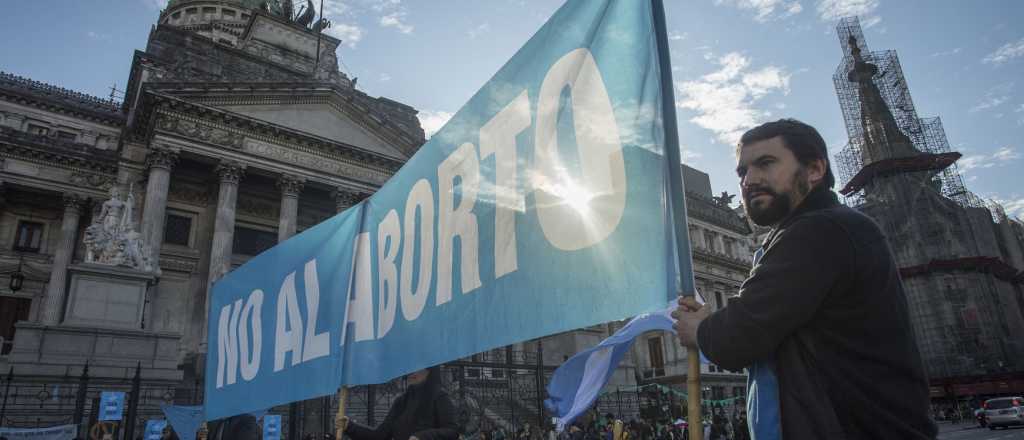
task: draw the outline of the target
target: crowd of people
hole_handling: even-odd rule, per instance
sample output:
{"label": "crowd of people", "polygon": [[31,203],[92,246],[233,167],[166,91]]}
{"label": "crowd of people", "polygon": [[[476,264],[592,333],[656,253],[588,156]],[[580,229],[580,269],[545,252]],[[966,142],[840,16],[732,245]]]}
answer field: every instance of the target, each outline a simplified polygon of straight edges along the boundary
{"label": "crowd of people", "polygon": [[[688,438],[690,427],[685,421],[665,419],[659,420],[631,418],[627,421],[620,421],[622,425],[617,438],[615,426],[618,420],[614,414],[595,414],[590,417],[584,417],[570,425],[562,433],[556,433],[552,427],[541,428],[534,425],[524,424],[513,429],[507,429],[503,427],[489,427],[472,434],[462,436],[464,440],[683,440]],[[747,426],[746,411],[735,412],[730,416],[719,410],[703,421],[704,438],[710,440],[746,440],[750,438]]]}

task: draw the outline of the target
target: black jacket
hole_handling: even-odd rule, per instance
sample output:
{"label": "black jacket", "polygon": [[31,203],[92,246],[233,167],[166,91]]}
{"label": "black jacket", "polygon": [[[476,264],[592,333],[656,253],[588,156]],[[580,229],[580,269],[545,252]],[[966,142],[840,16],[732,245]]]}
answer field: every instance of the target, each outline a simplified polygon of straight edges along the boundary
{"label": "black jacket", "polygon": [[243,414],[234,416],[215,422],[215,426],[209,426],[210,435],[209,440],[257,440],[261,438],[259,434],[259,425],[258,421],[254,416],[247,414]]}
{"label": "black jacket", "polygon": [[838,203],[835,193],[816,187],[789,217],[771,232],[764,244],[765,252],[743,284],[738,297],[706,319],[698,329],[698,344],[709,360],[729,370],[739,370],[774,354],[778,386],[783,439],[934,439],[938,430],[929,415],[928,386],[909,318],[905,293],[890,249],[879,227],[865,215]]}
{"label": "black jacket", "polygon": [[[433,403],[427,411],[418,411],[406,404],[409,400],[409,394],[402,395],[391,407],[384,421],[376,429],[350,422],[345,432],[355,440],[408,440],[410,436],[415,436],[420,440],[456,440],[458,436],[458,427],[454,405],[446,393],[440,392],[433,397]],[[406,411],[416,411],[416,414],[407,414]]]}

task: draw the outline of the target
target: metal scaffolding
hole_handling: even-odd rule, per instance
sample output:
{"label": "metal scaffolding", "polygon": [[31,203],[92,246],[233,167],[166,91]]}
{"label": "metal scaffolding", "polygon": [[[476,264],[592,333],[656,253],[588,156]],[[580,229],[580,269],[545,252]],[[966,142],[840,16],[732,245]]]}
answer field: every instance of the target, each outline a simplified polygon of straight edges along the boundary
{"label": "metal scaffolding", "polygon": [[842,19],[836,28],[844,56],[832,77],[850,141],[834,158],[846,203],[869,215],[883,228],[901,270],[915,334],[929,373],[933,378],[1000,370],[1010,364],[1019,347],[1006,336],[1007,320],[1001,309],[1000,291],[1015,283],[1016,270],[1005,270],[1005,262],[992,256],[1000,253],[988,221],[1000,211],[987,209],[986,203],[967,189],[955,163],[962,155],[951,150],[940,118],[919,118],[896,51],[869,51],[857,17]]}
{"label": "metal scaffolding", "polygon": [[[960,174],[954,162],[941,159],[951,157],[951,150],[940,118],[919,118],[896,52],[890,51],[869,52],[857,17],[843,18],[837,26],[837,32],[844,54],[833,78],[849,139],[848,144],[834,157],[841,182],[850,183],[870,165],[889,160],[871,174],[845,194],[847,205],[858,206],[865,203],[865,188],[873,177],[911,171],[930,171],[933,175],[928,179],[939,188],[942,195],[964,207],[985,207],[985,202],[965,188]],[[875,89],[883,101],[878,108],[871,108],[872,100],[864,96],[873,94]],[[856,73],[870,74],[870,81],[857,81]],[[917,161],[892,161],[904,157],[914,157]],[[892,121],[895,127],[883,127],[887,121]],[[935,159],[931,165],[922,164],[929,159]]]}

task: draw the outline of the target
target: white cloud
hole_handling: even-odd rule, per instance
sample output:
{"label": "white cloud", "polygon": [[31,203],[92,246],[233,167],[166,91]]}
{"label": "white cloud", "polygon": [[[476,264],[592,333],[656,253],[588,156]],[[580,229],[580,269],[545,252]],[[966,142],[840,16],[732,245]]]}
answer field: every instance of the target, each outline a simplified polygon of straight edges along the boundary
{"label": "white cloud", "polygon": [[490,30],[489,22],[485,22],[467,31],[467,35],[468,35],[470,39],[476,39],[477,37],[486,33]]}
{"label": "white cloud", "polygon": [[995,162],[993,162],[989,156],[983,155],[970,155],[962,157],[958,162],[957,160],[958,168],[965,173],[967,173],[973,170],[995,167]]}
{"label": "white cloud", "polygon": [[1007,146],[999,149],[991,156],[995,159],[1001,161],[1005,161],[1018,159],[1022,156],[1016,150]]}
{"label": "white cloud", "polygon": [[1001,105],[1010,99],[1009,95],[1015,84],[1011,82],[997,85],[992,87],[987,91],[983,100],[968,110],[969,113],[975,113],[984,110],[997,107]]}
{"label": "white cloud", "polygon": [[107,34],[98,33],[94,31],[89,31],[88,30],[87,35],[90,39],[99,40],[110,40],[111,36]]}
{"label": "white cloud", "polygon": [[385,11],[400,6],[401,0],[369,0],[371,8],[379,12]]}
{"label": "white cloud", "polygon": [[1024,104],[1022,104],[1015,110],[1013,111],[1016,113],[1020,113],[1021,115],[1018,120],[1018,124],[1020,125],[1024,125]]}
{"label": "white cloud", "polygon": [[782,68],[771,65],[750,71],[750,60],[739,53],[733,52],[719,58],[718,62],[721,68],[696,80],[677,82],[676,86],[680,94],[677,106],[698,113],[690,121],[715,133],[717,140],[723,144],[731,146],[735,144],[744,131],[756,125],[771,115],[770,111],[763,110],[756,108],[756,104],[764,97],[774,93],[788,94],[790,75]]}
{"label": "white cloud", "polygon": [[1006,145],[991,154],[977,154],[965,156],[956,162],[959,169],[966,174],[976,171],[1006,165],[1010,162],[1021,158],[1021,154],[1015,149]]}
{"label": "white cloud", "polygon": [[715,0],[715,5],[728,5],[739,9],[753,11],[755,14],[754,19],[759,22],[765,22],[788,17],[797,14],[803,10],[802,6],[798,1],[776,0]]}
{"label": "white cloud", "polygon": [[1024,56],[1024,37],[1019,40],[1014,42],[1009,42],[1000,47],[993,52],[983,58],[982,63],[1000,65],[1019,57]]}
{"label": "white cloud", "polygon": [[400,32],[406,34],[413,33],[414,27],[404,22],[406,13],[403,11],[396,11],[381,17],[379,23],[382,27],[394,27]]}
{"label": "white cloud", "polygon": [[865,28],[869,28],[876,25],[882,21],[881,17],[875,14],[880,4],[880,0],[819,0],[816,8],[820,19],[824,21],[831,22],[845,17],[856,16],[860,18],[861,25]]}
{"label": "white cloud", "polygon": [[379,77],[379,81],[384,82],[386,82],[391,80],[391,76],[387,73],[381,73]]}
{"label": "white cloud", "polygon": [[959,54],[962,50],[962,48],[958,47],[946,51],[942,51],[931,54],[931,57],[941,57]]}
{"label": "white cloud", "polygon": [[971,114],[983,110],[999,106],[1008,100],[1010,98],[1007,96],[988,96],[982,101],[968,110]]}
{"label": "white cloud", "polygon": [[684,163],[692,163],[698,159],[702,157],[702,154],[684,147],[681,152],[681,158]]}
{"label": "white cloud", "polygon": [[325,32],[330,35],[341,40],[343,44],[346,45],[353,49],[363,37],[363,29],[357,25],[353,24],[339,23],[333,23]]}
{"label": "white cloud", "polygon": [[450,112],[440,111],[423,110],[418,113],[418,115],[421,125],[425,132],[426,138],[428,139],[445,125],[454,114]]}
{"label": "white cloud", "polygon": [[672,41],[679,41],[684,40],[688,37],[688,33],[685,32],[673,31],[669,34],[668,39]]}
{"label": "white cloud", "polygon": [[150,7],[161,10],[167,7],[168,0],[144,0],[145,4]]}
{"label": "white cloud", "polygon": [[349,5],[340,0],[325,0],[323,6],[323,16],[330,18],[334,18],[343,16],[349,13],[351,9]]}

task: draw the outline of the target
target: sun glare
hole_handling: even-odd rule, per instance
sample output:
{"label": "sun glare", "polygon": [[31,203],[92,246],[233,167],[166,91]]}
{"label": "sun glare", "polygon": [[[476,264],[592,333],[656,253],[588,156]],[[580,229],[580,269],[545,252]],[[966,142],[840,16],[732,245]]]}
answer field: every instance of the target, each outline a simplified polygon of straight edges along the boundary
{"label": "sun glare", "polygon": [[562,199],[563,202],[568,205],[581,214],[586,213],[589,209],[589,202],[596,196],[585,187],[579,185],[575,182],[567,179],[557,186],[555,194]]}

